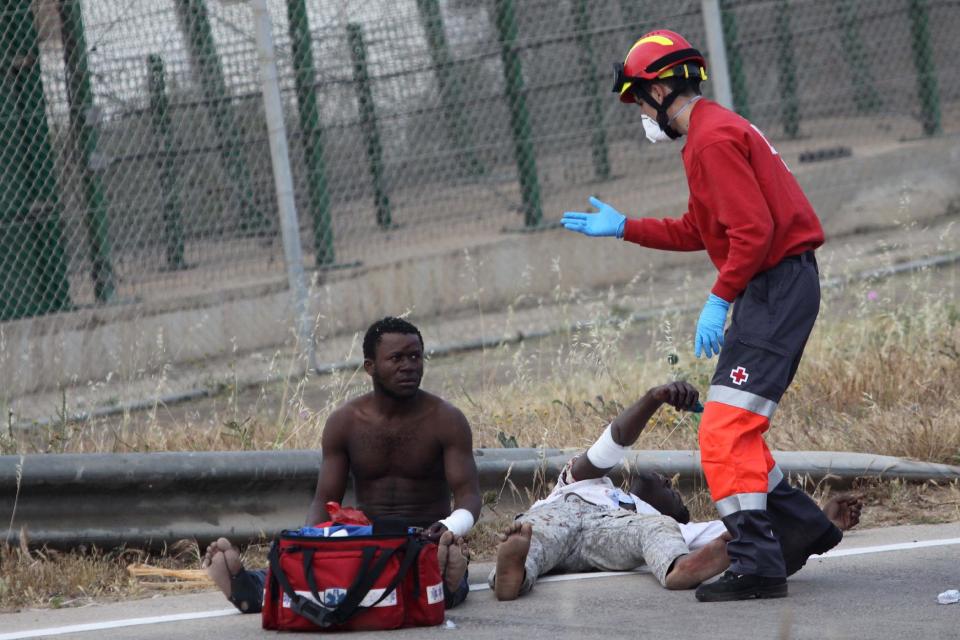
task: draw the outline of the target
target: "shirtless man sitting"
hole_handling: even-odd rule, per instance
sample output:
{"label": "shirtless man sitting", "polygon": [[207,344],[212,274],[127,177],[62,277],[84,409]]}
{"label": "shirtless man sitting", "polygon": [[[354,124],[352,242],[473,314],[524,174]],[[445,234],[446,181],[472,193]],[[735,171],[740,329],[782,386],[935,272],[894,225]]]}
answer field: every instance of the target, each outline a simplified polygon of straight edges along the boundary
{"label": "shirtless man sitting", "polygon": [[[468,593],[467,560],[461,541],[479,516],[481,501],[470,426],[462,412],[442,399],[419,388],[423,374],[424,345],[419,329],[403,319],[387,317],[369,326],[363,341],[364,366],[374,390],[345,404],[330,415],[322,433],[322,465],[314,497],[305,522],[310,526],[330,519],[325,507],[328,501],[342,502],[350,474],[353,478],[357,505],[373,522],[376,532],[405,532],[408,526],[422,527],[426,538],[437,543],[447,609],[461,603]],[[238,552],[224,537],[209,545],[202,566],[228,599],[243,612],[260,612],[266,571],[245,571]]]}
{"label": "shirtless man sitting", "polygon": [[[511,600],[530,591],[539,576],[551,571],[630,570],[646,564],[662,585],[669,589],[688,589],[725,570],[731,564],[725,548],[729,536],[722,521],[690,523],[688,511],[680,495],[664,477],[650,471],[634,474],[629,493],[619,490],[606,475],[641,434],[651,416],[665,403],[682,410],[697,407],[698,392],[686,382],[677,382],[650,389],[641,400],[622,413],[587,452],[574,458],[561,472],[556,485],[548,497],[535,503],[500,535],[496,566],[488,580],[498,600]],[[839,496],[825,505],[824,514],[840,530],[847,530],[859,522],[862,501],[854,496]],[[811,553],[822,553],[800,535],[780,537],[790,574],[802,567]]]}

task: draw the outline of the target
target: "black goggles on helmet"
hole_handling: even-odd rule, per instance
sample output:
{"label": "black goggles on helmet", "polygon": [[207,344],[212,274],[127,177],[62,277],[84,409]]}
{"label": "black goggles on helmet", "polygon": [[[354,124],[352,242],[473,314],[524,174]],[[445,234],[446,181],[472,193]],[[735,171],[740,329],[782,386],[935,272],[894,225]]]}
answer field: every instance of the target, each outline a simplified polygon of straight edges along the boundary
{"label": "black goggles on helmet", "polygon": [[626,85],[642,81],[641,78],[626,75],[625,68],[623,63],[613,63],[615,79],[612,91],[620,95],[623,91],[625,86]]}

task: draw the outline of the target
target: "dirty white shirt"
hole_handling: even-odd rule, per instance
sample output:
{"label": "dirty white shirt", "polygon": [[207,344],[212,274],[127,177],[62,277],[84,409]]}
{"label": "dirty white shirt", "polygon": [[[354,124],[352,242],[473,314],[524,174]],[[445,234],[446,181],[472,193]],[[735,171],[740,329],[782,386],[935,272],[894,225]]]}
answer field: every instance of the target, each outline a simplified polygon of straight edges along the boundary
{"label": "dirty white shirt", "polygon": [[[658,510],[635,495],[617,488],[610,479],[606,477],[576,481],[571,481],[568,472],[571,465],[569,463],[560,474],[555,487],[547,497],[534,503],[530,508],[531,511],[541,506],[561,499],[572,493],[587,502],[602,507],[613,509],[622,508],[621,504],[634,504],[638,515],[662,515]],[[689,549],[693,551],[704,546],[726,532],[726,528],[720,520],[678,525]]]}

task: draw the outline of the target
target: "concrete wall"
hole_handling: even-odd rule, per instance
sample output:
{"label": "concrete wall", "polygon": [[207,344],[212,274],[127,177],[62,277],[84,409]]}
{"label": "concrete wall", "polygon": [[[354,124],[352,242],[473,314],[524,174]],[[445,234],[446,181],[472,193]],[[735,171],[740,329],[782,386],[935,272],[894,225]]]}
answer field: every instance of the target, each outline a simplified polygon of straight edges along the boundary
{"label": "concrete wall", "polygon": [[[0,324],[0,384],[6,398],[118,377],[125,379],[172,364],[192,362],[236,352],[270,349],[291,342],[289,296],[283,282],[162,303],[116,305]],[[642,271],[695,263],[711,268],[705,254],[651,252],[611,240],[588,240],[560,229],[533,234],[504,234],[496,241],[352,271],[313,289],[312,305],[322,335],[361,330],[375,317],[412,310],[414,319],[478,308],[492,310],[514,303],[520,296],[549,297],[559,284],[563,289],[591,289],[627,282]],[[941,214],[960,197],[960,146],[955,138],[889,144],[849,158],[793,167],[804,186],[820,185],[809,191],[829,236],[909,220],[925,220]],[[684,211],[684,193],[672,205],[674,211]]]}

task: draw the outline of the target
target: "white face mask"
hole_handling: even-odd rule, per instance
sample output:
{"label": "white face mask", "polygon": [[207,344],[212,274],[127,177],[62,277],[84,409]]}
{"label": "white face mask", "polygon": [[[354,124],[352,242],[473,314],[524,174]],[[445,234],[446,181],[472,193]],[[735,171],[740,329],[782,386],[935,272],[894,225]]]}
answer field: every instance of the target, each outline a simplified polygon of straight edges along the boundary
{"label": "white face mask", "polygon": [[[641,117],[646,137],[652,143],[674,140],[667,135],[660,127],[656,120],[642,113]],[[669,121],[670,125],[685,111],[703,97],[698,95],[689,100]]]}
{"label": "white face mask", "polygon": [[672,140],[660,127],[656,120],[646,115],[641,115],[642,123],[646,137],[650,142],[655,144],[659,142]]}

